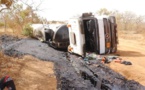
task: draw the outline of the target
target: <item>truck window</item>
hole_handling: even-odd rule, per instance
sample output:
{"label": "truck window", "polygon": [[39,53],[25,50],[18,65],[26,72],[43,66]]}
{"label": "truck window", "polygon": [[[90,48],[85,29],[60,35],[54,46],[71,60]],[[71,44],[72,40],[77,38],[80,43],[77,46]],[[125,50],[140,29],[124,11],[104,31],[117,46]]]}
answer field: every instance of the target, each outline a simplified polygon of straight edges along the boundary
{"label": "truck window", "polygon": [[75,33],[71,32],[70,31],[70,35],[72,43],[72,44],[76,45],[76,37]]}

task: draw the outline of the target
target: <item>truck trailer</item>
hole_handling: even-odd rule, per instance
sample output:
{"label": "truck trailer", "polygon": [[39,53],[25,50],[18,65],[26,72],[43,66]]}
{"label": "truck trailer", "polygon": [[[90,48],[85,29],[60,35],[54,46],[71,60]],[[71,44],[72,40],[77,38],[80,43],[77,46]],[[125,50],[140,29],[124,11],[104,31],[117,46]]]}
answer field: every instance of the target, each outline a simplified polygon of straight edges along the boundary
{"label": "truck trailer", "polygon": [[51,47],[55,48],[59,48],[64,49],[66,48],[66,50],[69,44],[69,36],[68,29],[67,25],[63,24],[32,24],[33,32],[33,36],[42,42],[44,42],[48,43]]}

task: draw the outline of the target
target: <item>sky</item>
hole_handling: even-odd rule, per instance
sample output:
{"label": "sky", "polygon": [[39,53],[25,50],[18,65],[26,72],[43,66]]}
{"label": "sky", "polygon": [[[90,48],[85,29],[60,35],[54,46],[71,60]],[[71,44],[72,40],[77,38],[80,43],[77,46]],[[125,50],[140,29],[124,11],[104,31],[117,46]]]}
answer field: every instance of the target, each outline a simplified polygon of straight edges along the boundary
{"label": "sky", "polygon": [[[145,4],[143,0],[41,0],[42,2],[40,7],[38,7],[42,10],[37,13],[40,15],[40,16],[45,18],[49,20],[67,20],[71,17],[82,13],[85,12],[97,12],[99,9],[104,8],[108,9],[109,10],[117,10],[121,12],[128,11],[130,11],[136,13],[138,15],[145,15]],[[35,3],[35,5],[39,5],[37,4],[40,3],[40,0],[33,0]]]}

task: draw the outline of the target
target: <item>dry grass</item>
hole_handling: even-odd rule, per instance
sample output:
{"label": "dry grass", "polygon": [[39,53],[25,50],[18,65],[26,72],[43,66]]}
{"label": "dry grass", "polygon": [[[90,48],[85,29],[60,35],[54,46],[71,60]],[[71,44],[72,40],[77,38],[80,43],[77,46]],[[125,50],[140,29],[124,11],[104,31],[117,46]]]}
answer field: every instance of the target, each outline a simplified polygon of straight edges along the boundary
{"label": "dry grass", "polygon": [[143,31],[139,33],[137,33],[133,31],[119,31],[118,34],[120,40],[121,38],[124,39],[132,41],[138,41],[139,44],[144,45],[145,45],[145,31]]}
{"label": "dry grass", "polygon": [[[13,66],[13,63],[15,63],[15,61],[12,61],[11,58],[4,55],[0,52],[0,77],[2,77],[6,75],[9,75],[10,74],[10,70]],[[16,76],[14,74],[10,75],[13,76],[13,75]]]}
{"label": "dry grass", "polygon": [[118,34],[119,38],[130,39],[134,39],[138,40],[139,39],[143,39],[143,35],[142,37],[141,33],[137,33],[134,31],[127,31],[121,30],[123,31],[119,31]]}
{"label": "dry grass", "polygon": [[5,34],[13,36],[16,36],[20,38],[26,38],[26,36],[22,35],[22,34],[19,30],[15,30],[14,33],[12,29],[8,28],[5,30],[4,28],[0,28],[0,35],[4,35]]}

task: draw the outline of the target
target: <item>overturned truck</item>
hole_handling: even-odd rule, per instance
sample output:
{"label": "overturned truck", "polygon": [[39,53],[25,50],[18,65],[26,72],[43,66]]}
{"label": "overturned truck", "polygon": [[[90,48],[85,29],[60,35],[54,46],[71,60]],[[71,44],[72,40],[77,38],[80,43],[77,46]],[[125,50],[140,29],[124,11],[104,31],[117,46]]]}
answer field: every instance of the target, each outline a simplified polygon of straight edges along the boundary
{"label": "overturned truck", "polygon": [[118,39],[117,32],[117,26],[115,16],[95,16],[90,13],[84,13],[81,17],[71,18],[69,21],[68,28],[69,26],[69,33],[70,45],[68,47],[68,51],[74,53],[79,54],[77,55],[85,56],[86,54],[86,52],[94,52],[98,54],[100,54],[115,53],[117,50]]}
{"label": "overturned truck", "polygon": [[117,50],[118,39],[117,34],[117,26],[115,16],[97,16],[93,15],[90,13],[83,13],[81,17],[77,17],[69,19],[68,24],[66,25],[51,24],[47,26],[42,26],[44,27],[38,28],[33,30],[34,36],[38,38],[39,40],[48,42],[49,45],[55,48],[68,48],[68,51],[79,55],[84,56],[86,55],[86,52],[94,52],[98,54],[104,54],[111,53],[115,53]]}

